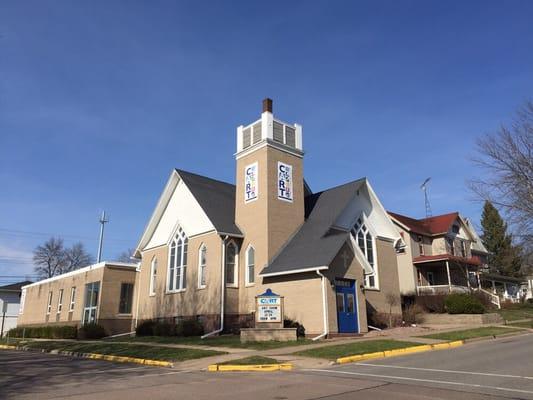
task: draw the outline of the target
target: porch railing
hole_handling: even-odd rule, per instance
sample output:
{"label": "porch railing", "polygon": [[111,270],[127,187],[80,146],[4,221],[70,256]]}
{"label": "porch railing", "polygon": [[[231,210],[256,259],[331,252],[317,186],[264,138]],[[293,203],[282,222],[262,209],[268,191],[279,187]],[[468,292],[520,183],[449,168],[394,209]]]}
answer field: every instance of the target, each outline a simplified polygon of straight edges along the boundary
{"label": "porch railing", "polygon": [[468,287],[455,285],[431,285],[429,286],[418,286],[417,291],[418,295],[433,295],[438,294],[459,293],[468,293],[469,291]]}
{"label": "porch railing", "polygon": [[478,290],[489,298],[492,304],[496,305],[499,308],[497,309],[501,309],[501,305],[499,296],[488,291],[482,288],[479,288]]}

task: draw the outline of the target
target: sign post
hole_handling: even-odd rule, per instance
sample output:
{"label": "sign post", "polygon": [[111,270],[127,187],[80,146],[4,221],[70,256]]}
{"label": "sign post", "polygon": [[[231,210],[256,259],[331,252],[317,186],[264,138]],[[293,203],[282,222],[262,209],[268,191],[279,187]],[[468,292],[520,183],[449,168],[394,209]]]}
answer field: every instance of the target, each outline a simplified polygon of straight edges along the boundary
{"label": "sign post", "polygon": [[256,321],[262,327],[279,328],[283,328],[283,297],[272,292],[271,289],[267,289],[266,292],[256,297]]}

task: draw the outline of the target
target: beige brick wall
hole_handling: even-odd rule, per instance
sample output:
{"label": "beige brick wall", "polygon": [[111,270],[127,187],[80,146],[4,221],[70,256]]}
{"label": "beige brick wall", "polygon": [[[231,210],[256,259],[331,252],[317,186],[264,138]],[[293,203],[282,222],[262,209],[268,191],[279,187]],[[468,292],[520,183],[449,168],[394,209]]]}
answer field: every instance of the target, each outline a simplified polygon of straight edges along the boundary
{"label": "beige brick wall", "polygon": [[[139,310],[138,319],[167,318],[178,316],[190,316],[220,314],[221,264],[222,239],[214,232],[206,234],[189,238],[187,262],[187,287],[185,291],[176,293],[167,293],[168,255],[169,249],[167,245],[144,251],[142,255],[141,270],[136,281],[140,292]],[[206,288],[198,289],[198,268],[199,250],[202,244],[206,245],[207,249],[206,266]],[[151,263],[155,256],[157,260],[158,268],[154,296],[149,295]]]}
{"label": "beige brick wall", "polygon": [[376,242],[379,280],[379,290],[365,289],[365,295],[370,307],[379,312],[389,313],[389,305],[387,301],[387,294],[395,295],[397,304],[392,307],[392,314],[401,314],[401,310],[400,293],[398,271],[397,256],[392,242],[377,238]]}
{"label": "beige brick wall", "polygon": [[[85,285],[92,282],[100,282],[100,290],[97,314],[97,322],[105,327],[108,334],[122,333],[131,330],[132,315],[119,315],[118,311],[120,296],[121,283],[135,283],[136,270],[110,266],[106,266],[67,276],[27,288],[23,314],[19,317],[18,326],[65,325],[81,325],[85,299]],[[73,311],[69,311],[72,286],[76,288],[75,302]],[[47,314],[48,294],[52,291],[52,305],[50,314]],[[62,310],[58,312],[59,291],[63,290]]]}

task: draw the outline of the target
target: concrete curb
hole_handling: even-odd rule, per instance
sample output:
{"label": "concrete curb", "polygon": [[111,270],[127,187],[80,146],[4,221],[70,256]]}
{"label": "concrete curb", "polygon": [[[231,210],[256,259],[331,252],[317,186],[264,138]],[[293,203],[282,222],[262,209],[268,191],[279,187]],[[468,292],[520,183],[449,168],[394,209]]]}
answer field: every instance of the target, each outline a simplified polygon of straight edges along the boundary
{"label": "concrete curb", "polygon": [[405,355],[436,350],[441,350],[459,347],[465,344],[463,340],[427,345],[422,345],[390,350],[364,354],[344,357],[338,358],[336,361],[337,364],[342,364],[367,360],[372,359],[390,357]]}
{"label": "concrete curb", "polygon": [[267,364],[245,365],[221,365],[213,364],[208,366],[208,371],[211,372],[264,372],[287,371],[292,370],[293,366],[292,364]]}
{"label": "concrete curb", "polygon": [[98,360],[110,361],[124,363],[133,363],[151,366],[166,367],[173,368],[173,363],[166,361],[153,360],[133,357],[109,355],[93,353],[83,353],[67,351],[36,349],[31,349],[27,347],[20,346],[0,345],[0,349],[31,351],[68,356]]}

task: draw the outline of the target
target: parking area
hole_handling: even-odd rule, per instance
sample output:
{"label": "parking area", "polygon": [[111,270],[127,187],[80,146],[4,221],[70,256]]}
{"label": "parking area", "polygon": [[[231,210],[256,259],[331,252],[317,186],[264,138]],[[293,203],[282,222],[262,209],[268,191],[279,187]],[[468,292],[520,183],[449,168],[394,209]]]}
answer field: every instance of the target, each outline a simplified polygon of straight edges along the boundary
{"label": "parking area", "polygon": [[318,369],[307,371],[322,376],[334,376],[345,379],[369,379],[375,381],[442,389],[481,394],[526,399],[533,399],[533,334],[504,338],[487,342],[472,343],[450,351],[438,351],[394,358],[380,359],[323,369]]}
{"label": "parking area", "polygon": [[59,399],[154,400],[174,398],[185,399],[259,400],[362,399],[465,399],[533,399],[533,334],[469,344],[457,349],[424,353],[320,369],[267,373],[213,373],[154,367],[76,358],[33,352],[0,350],[0,399]]}

